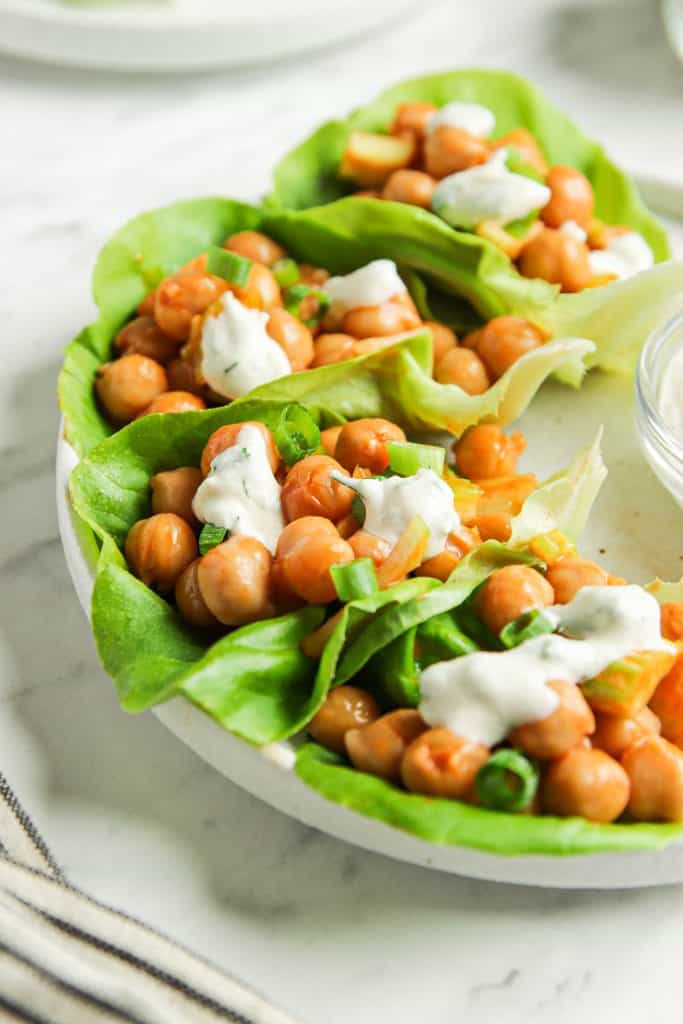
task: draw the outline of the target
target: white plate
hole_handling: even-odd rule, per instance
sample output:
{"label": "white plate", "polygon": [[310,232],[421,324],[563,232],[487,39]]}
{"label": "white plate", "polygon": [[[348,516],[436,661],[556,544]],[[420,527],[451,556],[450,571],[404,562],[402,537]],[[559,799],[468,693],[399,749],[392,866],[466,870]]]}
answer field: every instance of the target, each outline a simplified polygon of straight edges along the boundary
{"label": "white plate", "polygon": [[0,49],[29,58],[74,66],[122,71],[187,71],[271,60],[334,44],[352,36],[369,33],[387,20],[416,5],[416,0],[345,0],[342,6],[335,0],[175,0],[142,3],[120,2],[89,8],[53,0],[0,0]]}

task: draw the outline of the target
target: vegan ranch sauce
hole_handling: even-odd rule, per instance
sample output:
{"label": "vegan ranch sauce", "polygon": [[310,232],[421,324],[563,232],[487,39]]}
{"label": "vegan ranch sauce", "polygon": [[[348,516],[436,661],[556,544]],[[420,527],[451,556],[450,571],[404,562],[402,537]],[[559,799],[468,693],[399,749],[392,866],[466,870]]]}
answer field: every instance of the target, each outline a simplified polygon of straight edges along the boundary
{"label": "vegan ranch sauce", "polygon": [[258,540],[273,554],[285,523],[281,507],[280,486],[272,472],[264,439],[257,427],[247,424],[241,429],[233,446],[218,454],[211,463],[211,471],[198,487],[192,503],[193,511],[200,521],[225,528],[230,534],[250,536]]}
{"label": "vegan ranch sauce", "polygon": [[502,741],[515,727],[545,718],[557,707],[558,697],[547,685],[552,679],[578,683],[594,677],[616,660],[636,650],[675,650],[674,646],[661,638],[660,610],[656,599],[637,585],[622,586],[589,586],[582,588],[568,604],[548,607],[542,611],[564,635],[553,633],[535,637],[510,650],[502,652],[479,652],[431,665],[421,675],[419,712],[429,726],[443,726],[464,737],[490,746]]}
{"label": "vegan ranch sauce", "polygon": [[429,135],[442,125],[459,128],[476,137],[485,138],[491,134],[495,126],[495,117],[491,109],[479,104],[455,101],[445,105],[428,120],[426,130]]}
{"label": "vegan ranch sauce", "polygon": [[349,311],[361,307],[378,305],[397,295],[406,291],[406,286],[399,275],[394,261],[387,259],[378,259],[346,275],[332,277],[327,280],[322,289],[330,301],[330,313],[337,318],[341,318]]}
{"label": "vegan ranch sauce", "polygon": [[618,279],[625,279],[653,266],[654,258],[652,251],[643,237],[635,231],[629,231],[616,235],[609,239],[607,247],[603,250],[592,250],[589,255],[589,264],[593,275],[613,275]]}

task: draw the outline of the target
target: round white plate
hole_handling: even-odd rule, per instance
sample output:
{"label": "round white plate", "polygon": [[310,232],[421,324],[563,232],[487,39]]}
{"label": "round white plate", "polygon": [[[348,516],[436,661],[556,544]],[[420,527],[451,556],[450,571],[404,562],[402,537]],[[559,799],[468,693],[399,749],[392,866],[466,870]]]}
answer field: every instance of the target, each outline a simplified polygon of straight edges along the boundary
{"label": "round white plate", "polygon": [[271,60],[337,43],[349,37],[369,33],[387,20],[417,4],[414,0],[344,0],[343,6],[334,0],[161,0],[106,2],[91,7],[54,0],[0,0],[0,49],[25,57],[72,66],[123,71],[188,71]]}

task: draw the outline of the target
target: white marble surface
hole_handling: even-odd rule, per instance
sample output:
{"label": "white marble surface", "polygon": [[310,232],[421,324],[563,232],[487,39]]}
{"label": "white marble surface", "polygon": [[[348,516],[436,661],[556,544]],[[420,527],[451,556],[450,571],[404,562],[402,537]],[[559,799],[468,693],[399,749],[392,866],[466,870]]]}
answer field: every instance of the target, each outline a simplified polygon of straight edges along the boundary
{"label": "white marble surface", "polygon": [[[97,248],[115,226],[139,210],[184,195],[218,192],[251,197],[267,186],[269,164],[289,143],[334,109],[342,111],[403,74],[467,63],[507,66],[530,73],[625,163],[683,177],[680,113],[683,102],[683,69],[668,52],[653,3],[552,0],[512,3],[432,3],[385,35],[292,63],[242,72],[169,78],[94,76],[0,58],[0,179],[3,372],[0,376],[0,625],[0,760],[72,878],[103,898],[145,918],[254,984],[309,1024],[353,1022],[521,1022],[666,1021],[678,1018],[677,980],[683,897],[681,889],[607,894],[547,892],[477,883],[390,862],[307,830],[239,791],[180,745],[151,715],[130,719],[119,711],[107,679],[98,667],[86,623],[70,587],[57,537],[53,497],[53,453],[56,428],[55,381],[62,345],[92,314],[87,281]],[[654,501],[669,501],[652,481]]]}

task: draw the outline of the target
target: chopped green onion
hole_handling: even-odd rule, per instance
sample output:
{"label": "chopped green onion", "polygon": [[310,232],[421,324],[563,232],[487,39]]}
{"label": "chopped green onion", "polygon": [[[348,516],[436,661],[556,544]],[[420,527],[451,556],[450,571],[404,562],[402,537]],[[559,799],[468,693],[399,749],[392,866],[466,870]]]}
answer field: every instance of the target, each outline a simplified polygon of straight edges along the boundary
{"label": "chopped green onion", "polygon": [[304,407],[296,403],[290,403],[284,409],[274,430],[274,437],[277,448],[286,465],[290,466],[318,450],[321,444],[320,431],[315,421]]}
{"label": "chopped green onion", "polygon": [[491,755],[489,759],[478,771],[475,781],[476,792],[482,805],[490,809],[502,811],[517,811],[527,807],[534,797],[538,786],[539,776],[537,767],[521,752],[513,749],[500,749]]}
{"label": "chopped green onion", "polygon": [[352,502],[352,508],[351,510],[353,515],[361,528],[365,522],[366,514],[366,510],[365,505],[359,493],[356,493]]}
{"label": "chopped green onion", "polygon": [[403,476],[410,476],[418,472],[421,468],[433,470],[438,476],[442,476],[445,460],[445,450],[440,446],[420,444],[407,442],[388,442],[387,449],[389,456],[389,466],[397,474]]}
{"label": "chopped green onion", "polygon": [[224,541],[228,532],[226,528],[207,523],[203,526],[199,536],[198,546],[200,555],[204,555],[209,551],[220,544]]}
{"label": "chopped green onion", "polygon": [[207,269],[208,273],[222,278],[230,283],[240,287],[244,286],[247,282],[252,265],[252,261],[238,254],[217,246],[213,246],[208,249]]}
{"label": "chopped green onion", "polygon": [[553,632],[555,627],[552,621],[544,615],[542,610],[536,608],[523,613],[503,627],[499,635],[501,641],[506,648],[513,648],[534,637]]}
{"label": "chopped green onion", "polygon": [[317,310],[314,316],[302,320],[308,327],[318,324],[323,318],[330,303],[328,296],[322,290],[302,284],[296,284],[285,291],[284,304],[286,310],[293,315],[301,319],[301,307],[304,300],[311,295],[317,300]]}
{"label": "chopped green onion", "polygon": [[270,268],[279,286],[284,289],[289,288],[297,283],[300,279],[300,272],[297,264],[292,258],[283,258],[275,261]]}
{"label": "chopped green onion", "polygon": [[378,584],[373,561],[369,558],[360,558],[351,562],[330,566],[330,572],[340,601],[347,602],[372,594],[378,590]]}

